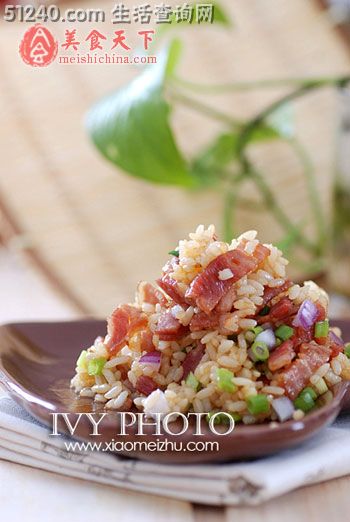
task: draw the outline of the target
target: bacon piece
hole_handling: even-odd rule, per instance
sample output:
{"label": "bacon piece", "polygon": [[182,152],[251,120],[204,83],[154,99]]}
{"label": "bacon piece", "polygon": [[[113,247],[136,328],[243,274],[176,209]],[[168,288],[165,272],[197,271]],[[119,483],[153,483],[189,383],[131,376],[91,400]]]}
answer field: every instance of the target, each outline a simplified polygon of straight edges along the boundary
{"label": "bacon piece", "polygon": [[215,311],[221,313],[226,313],[231,311],[233,307],[233,305],[237,297],[236,289],[235,289],[233,285],[220,300],[216,307],[215,306]]}
{"label": "bacon piece", "polygon": [[[270,253],[270,250],[266,247],[260,243],[258,243],[252,255],[256,260],[258,264],[259,265],[263,263],[266,258]],[[243,239],[237,247],[237,251],[238,250],[245,252],[245,248],[248,242],[248,240],[247,239]]]}
{"label": "bacon piece", "polygon": [[259,324],[262,324],[270,322],[274,322],[288,319],[292,315],[296,313],[297,309],[296,305],[287,297],[283,297],[280,301],[273,305],[268,315],[259,317],[256,318]]}
{"label": "bacon piece", "polygon": [[131,397],[127,397],[127,398],[121,407],[118,408],[118,411],[123,412],[129,412],[132,406],[132,401]]}
{"label": "bacon piece", "polygon": [[293,347],[293,343],[290,339],[284,342],[272,352],[268,360],[268,366],[270,371],[274,372],[286,366],[291,363],[296,354]]}
{"label": "bacon piece", "polygon": [[331,358],[338,357],[339,353],[343,353],[344,351],[345,346],[343,342],[338,336],[337,340],[335,340],[332,336],[332,332],[330,332],[330,333],[327,337],[314,339],[316,342],[321,345],[327,346],[331,351]]}
{"label": "bacon piece", "polygon": [[290,280],[286,280],[281,286],[272,288],[267,286],[264,289],[264,293],[262,298],[263,302],[260,307],[259,305],[258,312],[262,309],[276,297],[278,296],[290,288],[293,284]]}
{"label": "bacon piece", "polygon": [[329,348],[330,346],[331,352],[331,357],[333,358],[338,356],[339,354],[344,352],[344,346],[333,342],[331,342]]}
{"label": "bacon piece", "polygon": [[163,305],[167,303],[166,299],[162,292],[153,285],[145,281],[141,281],[138,285],[137,290],[137,294],[140,303],[149,303],[155,306],[158,302]]}
{"label": "bacon piece", "polygon": [[179,263],[178,257],[174,257],[167,262],[163,270],[163,276],[156,281],[160,288],[177,303],[181,305],[186,304],[186,301],[179,288],[177,281],[171,277],[171,274],[174,270],[174,265]]}
{"label": "bacon piece", "polygon": [[293,326],[295,333],[291,339],[293,342],[294,349],[296,349],[301,345],[304,343],[308,343],[312,341],[313,337],[313,333],[314,327],[311,327],[307,329],[305,329],[301,327],[295,327]]}
{"label": "bacon piece", "polygon": [[113,311],[111,315],[107,320],[107,332],[110,337],[107,344],[111,347],[115,345],[119,345],[123,342],[126,337],[128,333],[129,325],[129,316],[128,311],[121,307]]}
{"label": "bacon piece", "polygon": [[[126,380],[130,382],[128,379],[128,373],[130,369],[129,367],[125,365],[120,365],[122,366],[118,366],[118,371],[119,371],[121,375],[120,380]],[[131,386],[131,383],[130,384]]]}
{"label": "bacon piece", "polygon": [[153,334],[150,330],[146,330],[141,333],[141,351],[151,352],[154,351],[155,347],[153,343]]}
{"label": "bacon piece", "polygon": [[203,330],[211,330],[218,329],[219,333],[223,335],[229,335],[233,332],[225,326],[226,321],[231,318],[231,313],[225,313],[221,314],[214,311],[209,314],[202,312],[194,315],[189,325],[191,333],[192,332]]}
{"label": "bacon piece", "polygon": [[183,368],[183,374],[182,379],[186,379],[189,373],[194,371],[197,367],[201,360],[204,354],[205,347],[202,343],[198,343],[196,347],[191,350],[187,355],[183,362],[182,366]]}
{"label": "bacon piece", "polygon": [[[220,255],[210,262],[206,268],[202,273],[195,277],[186,293],[185,297],[188,301],[196,304],[200,309],[206,313],[210,313],[232,286],[236,282],[244,276],[254,271],[269,254],[270,250],[262,245],[258,244],[253,255],[249,255],[240,248],[232,250]],[[227,268],[231,270],[234,276],[230,279],[224,280],[220,280],[218,276],[219,272]]]}
{"label": "bacon piece", "polygon": [[280,320],[290,316],[296,312],[296,307],[292,301],[287,297],[284,297],[277,303],[272,307],[269,314],[272,319],[278,319]]}
{"label": "bacon piece", "polygon": [[184,298],[180,293],[178,289],[178,286],[177,282],[168,275],[164,275],[161,279],[157,279],[157,283],[169,297],[171,297],[175,303],[182,305],[186,304],[186,302]]}
{"label": "bacon piece", "polygon": [[135,385],[135,389],[140,393],[147,396],[151,394],[154,391],[159,388],[159,387],[152,378],[151,378],[147,376],[143,375],[139,377],[138,378]]}
{"label": "bacon piece", "polygon": [[[218,328],[222,325],[224,320],[227,316],[226,314],[232,310],[234,302],[237,296],[236,291],[233,285],[227,292],[220,300],[218,304],[213,311],[209,315],[201,311],[194,315],[190,323],[190,330],[194,332],[195,331],[214,329]],[[225,313],[225,316],[221,315]]]}
{"label": "bacon piece", "polygon": [[220,319],[220,314],[213,312],[209,315],[203,312],[198,312],[200,313],[194,314],[189,326],[190,326],[190,331],[194,332],[202,330],[216,329],[219,325]]}
{"label": "bacon piece", "polygon": [[284,387],[288,396],[293,400],[296,398],[301,391],[308,383],[310,378],[317,369],[329,360],[331,353],[331,349],[325,346],[321,346],[314,342],[303,343],[300,349],[298,358],[292,363],[290,367],[282,372],[278,377],[278,381],[282,387]]}
{"label": "bacon piece", "polygon": [[188,327],[183,326],[172,314],[170,310],[161,314],[156,327],[155,332],[159,337],[160,340],[166,341],[170,341],[177,340],[184,336],[188,331]]}
{"label": "bacon piece", "polygon": [[106,343],[110,353],[116,353],[121,347],[128,337],[134,333],[134,332],[147,326],[148,322],[147,316],[140,310],[130,305],[125,304],[115,309],[111,315],[107,320],[107,332],[109,337]]}
{"label": "bacon piece", "polygon": [[317,309],[318,313],[317,317],[316,322],[320,321],[324,321],[326,318],[326,311],[322,305],[318,302],[316,302],[315,305]]}

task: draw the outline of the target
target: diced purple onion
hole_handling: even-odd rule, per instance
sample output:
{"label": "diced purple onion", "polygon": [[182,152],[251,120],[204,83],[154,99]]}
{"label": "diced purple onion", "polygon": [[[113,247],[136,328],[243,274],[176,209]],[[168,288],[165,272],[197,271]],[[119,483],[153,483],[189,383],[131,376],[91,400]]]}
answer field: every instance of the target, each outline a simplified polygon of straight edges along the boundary
{"label": "diced purple onion", "polygon": [[331,330],[330,329],[329,335],[331,339],[336,345],[340,346],[344,346],[345,343],[344,343],[343,339],[336,334]]}
{"label": "diced purple onion", "polygon": [[257,341],[264,342],[268,347],[270,349],[274,348],[276,345],[276,338],[273,330],[272,329],[268,329],[261,332],[256,336],[255,341]]}
{"label": "diced purple onion", "polygon": [[289,398],[285,397],[280,397],[278,398],[273,400],[272,403],[272,407],[276,414],[280,422],[284,422],[292,418],[293,414],[295,410],[293,403]]}
{"label": "diced purple onion", "polygon": [[312,301],[308,300],[304,300],[300,307],[296,316],[293,321],[293,326],[300,327],[307,329],[314,325],[317,319],[318,315],[318,310],[316,306]]}
{"label": "diced purple onion", "polygon": [[155,352],[150,352],[142,356],[139,360],[140,363],[151,365],[158,369],[160,368],[161,360],[161,353],[154,351]]}

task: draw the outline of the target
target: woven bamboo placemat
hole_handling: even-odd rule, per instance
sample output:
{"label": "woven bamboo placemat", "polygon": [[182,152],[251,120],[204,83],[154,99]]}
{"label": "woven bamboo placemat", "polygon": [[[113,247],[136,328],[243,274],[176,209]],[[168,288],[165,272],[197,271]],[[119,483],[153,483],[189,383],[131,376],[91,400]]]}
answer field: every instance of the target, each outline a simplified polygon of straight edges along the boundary
{"label": "woven bamboo placemat", "polygon": [[[104,161],[89,142],[83,126],[83,117],[90,105],[101,96],[119,87],[139,72],[130,66],[93,65],[65,66],[55,63],[41,70],[26,67],[18,56],[17,48],[24,29],[23,24],[0,24],[0,109],[2,124],[0,128],[1,161],[0,190],[2,209],[11,225],[11,247],[29,249],[41,269],[47,272],[57,287],[84,312],[105,314],[119,301],[131,299],[138,279],[155,279],[172,246],[199,223],[220,223],[221,199],[213,193],[190,194],[177,189],[150,185],[127,176]],[[185,43],[185,54],[179,69],[186,78],[207,83],[308,75],[325,75],[348,72],[350,58],[326,17],[312,2],[281,0],[277,3],[269,0],[225,0],[224,4],[234,20],[234,30],[230,31],[217,27],[194,27],[181,33]],[[317,168],[319,188],[324,208],[329,209],[332,168],[335,147],[336,97],[333,92],[325,90],[303,100],[296,108],[296,124]],[[263,146],[254,152],[290,215],[308,216],[307,196],[299,163],[283,145],[271,147]],[[178,140],[188,154],[196,150],[218,130],[217,125],[186,108],[175,111],[174,120]],[[209,102],[239,117],[254,113],[277,93],[256,92],[219,95]],[[265,240],[280,238],[280,230],[268,215],[260,217],[242,209],[239,213],[238,229],[257,228]],[[51,28],[62,40],[64,25],[52,24]],[[107,23],[99,26],[103,33],[112,34],[114,27]],[[77,30],[83,35],[88,34],[89,26],[83,23]],[[111,3],[103,1],[98,4],[110,11]]]}

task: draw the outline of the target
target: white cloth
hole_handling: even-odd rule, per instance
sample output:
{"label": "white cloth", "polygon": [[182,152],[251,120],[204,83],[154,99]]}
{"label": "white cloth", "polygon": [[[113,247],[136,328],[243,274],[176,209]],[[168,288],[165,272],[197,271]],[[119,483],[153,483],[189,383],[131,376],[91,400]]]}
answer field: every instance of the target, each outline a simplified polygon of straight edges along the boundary
{"label": "white cloth", "polygon": [[350,412],[341,415],[335,423],[308,442],[296,448],[268,457],[249,462],[205,465],[165,465],[124,458],[100,452],[72,452],[65,449],[64,443],[70,440],[66,437],[53,437],[49,435],[49,429],[34,419],[23,409],[8,397],[0,398],[0,458],[21,464],[69,476],[137,491],[146,492],[193,502],[220,505],[256,504],[304,485],[315,483],[350,474]]}

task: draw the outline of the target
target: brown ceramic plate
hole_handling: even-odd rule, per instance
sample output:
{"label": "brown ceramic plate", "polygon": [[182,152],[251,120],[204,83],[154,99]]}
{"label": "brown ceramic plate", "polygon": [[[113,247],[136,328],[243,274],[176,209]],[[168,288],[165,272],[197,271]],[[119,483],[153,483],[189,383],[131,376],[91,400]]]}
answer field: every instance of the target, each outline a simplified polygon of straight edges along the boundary
{"label": "brown ceramic plate", "polygon": [[[46,322],[9,324],[0,327],[0,380],[16,402],[20,404],[37,419],[51,426],[51,412],[98,412],[102,409],[92,403],[91,399],[80,399],[69,389],[69,381],[73,374],[77,357],[81,350],[92,343],[96,336],[105,332],[105,322],[98,320],[83,320],[70,322]],[[163,462],[190,463],[199,462],[222,461],[251,458],[271,454],[294,446],[305,441],[334,420],[342,408],[349,407],[350,389],[347,382],[338,386],[332,403],[309,414],[301,421],[289,421],[272,428],[268,425],[237,426],[231,434],[219,437],[206,429],[203,437],[194,437],[192,427],[183,435],[175,437],[167,436],[167,440],[181,441],[185,444],[189,441],[219,441],[221,451],[195,452],[129,452],[128,456]],[[117,418],[111,413],[100,423],[101,440],[106,441],[121,439],[116,428]],[[136,436],[132,427],[128,434],[128,440],[154,441],[155,437],[152,433],[152,428],[145,430],[145,436]],[[76,435],[82,439],[88,439],[92,427],[87,423],[80,423]],[[333,321],[342,328],[345,339],[350,339],[350,321]],[[67,428],[62,424],[62,431]]]}

